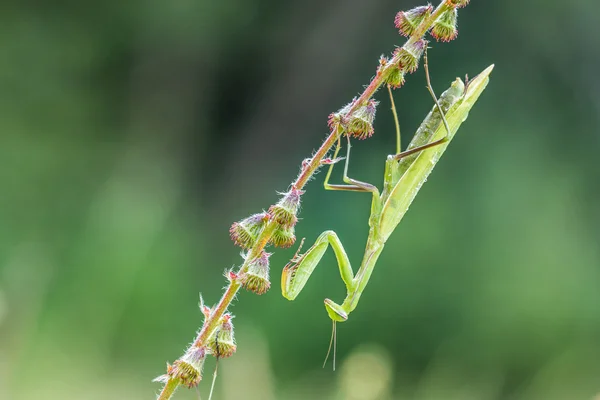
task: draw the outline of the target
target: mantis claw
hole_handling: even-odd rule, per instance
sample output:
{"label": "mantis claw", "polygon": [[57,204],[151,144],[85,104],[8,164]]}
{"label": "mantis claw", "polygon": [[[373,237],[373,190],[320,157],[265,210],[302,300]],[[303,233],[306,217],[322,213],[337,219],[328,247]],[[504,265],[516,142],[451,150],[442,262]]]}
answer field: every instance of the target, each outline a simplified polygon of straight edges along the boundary
{"label": "mantis claw", "polygon": [[297,250],[290,262],[286,267],[290,264],[296,263],[300,262],[303,255],[301,254],[300,253],[305,240],[305,238],[301,238],[303,239],[301,240]]}

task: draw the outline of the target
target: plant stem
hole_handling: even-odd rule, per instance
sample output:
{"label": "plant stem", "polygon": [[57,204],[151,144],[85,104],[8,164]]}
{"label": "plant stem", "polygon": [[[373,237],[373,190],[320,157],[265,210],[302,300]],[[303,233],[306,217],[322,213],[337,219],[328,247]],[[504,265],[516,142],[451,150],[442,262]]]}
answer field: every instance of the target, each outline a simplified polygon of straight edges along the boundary
{"label": "plant stem", "polygon": [[[233,279],[229,283],[219,302],[205,321],[192,346],[203,347],[225,313],[241,287],[239,280]],[[292,185],[295,189],[301,190],[321,165],[323,159],[338,140],[343,132],[341,129],[334,129],[328,136],[310,160],[304,164],[298,177]],[[368,101],[385,81],[399,60],[398,54],[392,58],[387,67],[381,69],[363,92],[353,103],[346,115],[350,115],[355,112],[358,107]],[[250,250],[243,264],[237,272],[238,276],[247,270],[250,262],[258,256],[269,242],[278,225],[274,222],[269,222],[263,230],[255,244]],[[443,0],[431,15],[422,22],[404,46],[410,45],[423,37],[440,15],[451,7],[446,0]],[[169,379],[159,396],[157,400],[169,400],[179,384],[179,380]]]}
{"label": "plant stem", "polygon": [[169,400],[177,388],[180,382],[176,379],[169,378],[169,379],[162,390],[157,400]]}

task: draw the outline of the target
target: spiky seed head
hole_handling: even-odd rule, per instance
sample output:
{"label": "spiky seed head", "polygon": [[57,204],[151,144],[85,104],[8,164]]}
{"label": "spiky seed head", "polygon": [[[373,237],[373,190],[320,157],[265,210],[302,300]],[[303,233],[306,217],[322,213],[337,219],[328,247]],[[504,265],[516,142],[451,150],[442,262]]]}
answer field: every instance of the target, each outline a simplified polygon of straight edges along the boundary
{"label": "spiky seed head", "polygon": [[401,11],[396,15],[395,20],[395,25],[399,30],[400,34],[406,37],[412,35],[424,19],[430,16],[434,8],[430,5],[425,6],[420,6],[412,9],[408,11]]}
{"label": "spiky seed head", "polygon": [[230,229],[230,236],[236,245],[246,249],[250,248],[254,245],[257,238],[269,217],[268,213],[258,213],[250,216],[240,221],[233,224]]}
{"label": "spiky seed head", "polygon": [[271,284],[269,278],[269,258],[271,254],[262,251],[260,255],[249,263],[247,271],[246,271],[239,276],[243,287],[249,291],[253,292],[259,295],[266,293],[269,289]]}
{"label": "spiky seed head", "polygon": [[286,227],[294,226],[298,220],[297,215],[300,205],[301,196],[304,192],[293,187],[289,192],[285,193],[278,203],[270,207],[268,212],[273,220],[274,220],[279,224]]}
{"label": "spiky seed head", "polygon": [[395,54],[398,57],[401,69],[407,72],[411,73],[417,70],[419,63],[419,61],[425,50],[427,45],[427,41],[423,39],[420,39],[413,43],[410,43],[400,48],[396,49]]}
{"label": "spiky seed head", "polygon": [[274,246],[278,247],[285,248],[289,247],[294,244],[295,240],[296,240],[294,227],[285,227],[281,226],[276,229],[271,237],[270,241]]}
{"label": "spiky seed head", "polygon": [[438,41],[448,42],[456,38],[458,33],[457,24],[457,17],[458,13],[457,8],[453,8],[443,12],[435,22],[433,27],[431,30],[431,35]]}
{"label": "spiky seed head", "polygon": [[237,348],[235,342],[233,325],[231,321],[232,315],[228,313],[222,317],[219,325],[211,336],[208,341],[208,345],[211,352],[215,357],[222,358],[227,358],[234,354]]}
{"label": "spiky seed head", "polygon": [[167,370],[167,376],[171,379],[176,379],[183,385],[187,386],[189,388],[196,387],[202,379],[202,371],[206,355],[206,349],[202,347],[191,346],[182,357],[174,362],[173,365],[168,365]]}

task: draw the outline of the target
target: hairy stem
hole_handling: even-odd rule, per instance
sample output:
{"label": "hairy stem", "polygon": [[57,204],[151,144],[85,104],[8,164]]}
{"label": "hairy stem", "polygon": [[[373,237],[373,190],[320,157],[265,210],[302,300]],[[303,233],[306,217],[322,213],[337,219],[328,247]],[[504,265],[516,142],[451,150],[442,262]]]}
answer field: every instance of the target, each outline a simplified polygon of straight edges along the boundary
{"label": "hairy stem", "polygon": [[169,379],[163,388],[157,400],[166,400],[170,399],[174,392],[175,392],[179,385],[179,380],[175,379]]}

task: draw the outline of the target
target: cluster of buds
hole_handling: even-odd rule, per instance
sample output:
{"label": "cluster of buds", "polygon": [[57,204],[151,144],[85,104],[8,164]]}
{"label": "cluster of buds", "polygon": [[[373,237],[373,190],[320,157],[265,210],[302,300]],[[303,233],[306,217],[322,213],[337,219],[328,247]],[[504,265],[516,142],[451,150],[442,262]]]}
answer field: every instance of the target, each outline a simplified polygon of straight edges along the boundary
{"label": "cluster of buds", "polygon": [[[155,379],[154,381],[165,383],[174,380],[180,384],[190,388],[197,387],[202,379],[202,373],[207,354],[211,354],[218,358],[224,358],[229,357],[235,353],[236,349],[233,326],[231,320],[233,316],[227,312],[220,320],[218,326],[208,339],[206,347],[201,347],[193,345],[188,348],[183,356],[174,362],[173,365],[167,364],[167,373]],[[204,305],[201,298],[200,308],[207,319],[211,312],[210,308]]]}
{"label": "cluster of buds", "polygon": [[238,278],[245,289],[259,295],[266,293],[270,288],[271,284],[269,278],[269,258],[271,254],[264,251],[263,250],[259,256],[249,262],[247,270],[241,273]]}
{"label": "cluster of buds", "polygon": [[245,249],[248,249],[255,245],[257,239],[269,218],[269,214],[265,213],[259,213],[250,216],[240,221],[233,224],[230,229],[230,236],[235,244]]}
{"label": "cluster of buds", "polygon": [[229,357],[235,353],[237,347],[235,342],[233,325],[231,321],[233,317],[231,314],[227,313],[220,318],[219,325],[212,334],[208,340],[208,348],[213,355],[218,358],[225,358]]}
{"label": "cluster of buds", "polygon": [[328,123],[330,130],[341,130],[344,134],[361,140],[370,137],[374,132],[373,124],[375,118],[377,103],[374,99],[370,99],[356,107],[353,113],[349,115],[349,111],[354,107],[355,99],[353,101],[329,116]]}
{"label": "cluster of buds", "polygon": [[[457,9],[464,7],[469,3],[469,0],[447,0],[446,4],[449,8],[442,13],[434,22],[431,33],[434,38],[439,41],[449,41],[455,39],[458,33],[457,26]],[[413,8],[408,11],[400,11],[396,16],[395,21],[395,25],[399,30],[400,34],[407,37],[412,35],[423,21],[431,16],[434,8],[430,5]]]}
{"label": "cluster of buds", "polygon": [[277,247],[287,248],[293,245],[296,239],[295,234],[295,225],[298,221],[297,216],[300,206],[301,200],[301,196],[304,192],[293,187],[291,190],[283,194],[279,202],[269,208],[268,213],[271,219],[277,223],[277,227],[270,239],[270,243]]}
{"label": "cluster of buds", "polygon": [[[404,81],[404,74],[413,72],[417,70],[420,59],[427,46],[428,42],[422,38],[414,41],[410,41],[404,46],[396,50],[394,55],[398,60],[398,64],[393,65],[389,65],[389,60],[382,58],[380,61],[380,71],[386,68],[388,74],[386,83],[395,88],[400,87]],[[455,39],[458,33],[457,24],[457,9],[466,6],[470,0],[446,0],[447,9],[440,14],[433,23],[430,33],[437,40],[446,42]],[[413,35],[424,21],[432,16],[433,8],[430,4],[426,6],[420,6],[407,11],[400,11],[396,16],[395,21],[395,25],[398,29],[400,34],[407,37]]]}

